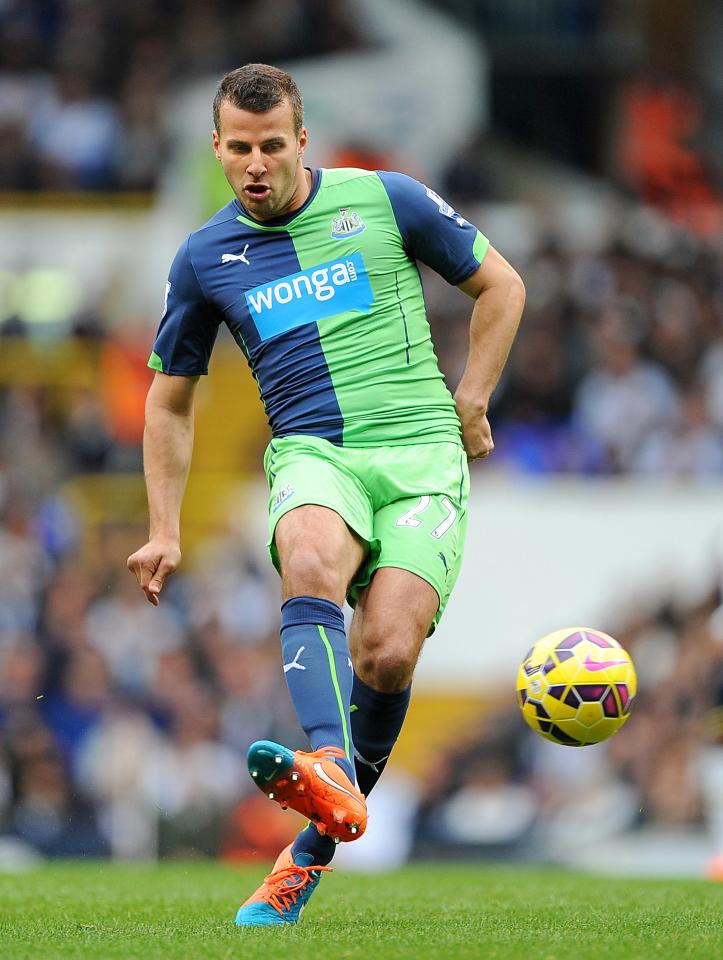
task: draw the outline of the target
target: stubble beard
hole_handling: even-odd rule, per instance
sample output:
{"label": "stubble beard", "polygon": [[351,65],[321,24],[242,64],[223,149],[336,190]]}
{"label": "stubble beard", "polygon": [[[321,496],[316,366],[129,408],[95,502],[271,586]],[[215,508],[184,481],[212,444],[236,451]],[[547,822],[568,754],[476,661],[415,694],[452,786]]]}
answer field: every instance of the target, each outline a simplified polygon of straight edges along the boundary
{"label": "stubble beard", "polygon": [[[293,202],[297,189],[295,171],[283,193],[278,195],[278,189],[272,183],[270,196],[260,204],[251,204],[241,191],[240,201],[257,219],[264,220],[274,219],[284,216]],[[275,200],[275,193],[280,198]]]}

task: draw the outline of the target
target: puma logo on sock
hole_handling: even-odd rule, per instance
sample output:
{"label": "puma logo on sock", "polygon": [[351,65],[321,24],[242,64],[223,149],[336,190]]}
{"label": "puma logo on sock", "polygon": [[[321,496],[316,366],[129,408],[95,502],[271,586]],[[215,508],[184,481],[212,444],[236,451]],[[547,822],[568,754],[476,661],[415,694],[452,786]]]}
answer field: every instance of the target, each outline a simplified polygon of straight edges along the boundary
{"label": "puma logo on sock", "polygon": [[291,662],[283,665],[284,674],[288,672],[292,669],[306,670],[306,667],[302,665],[298,662],[299,658],[305,649],[305,646],[302,645],[299,649]]}
{"label": "puma logo on sock", "polygon": [[379,774],[378,766],[388,759],[389,755],[383,757],[374,761],[366,760],[355,748],[354,755],[356,760],[369,767],[376,773]]}

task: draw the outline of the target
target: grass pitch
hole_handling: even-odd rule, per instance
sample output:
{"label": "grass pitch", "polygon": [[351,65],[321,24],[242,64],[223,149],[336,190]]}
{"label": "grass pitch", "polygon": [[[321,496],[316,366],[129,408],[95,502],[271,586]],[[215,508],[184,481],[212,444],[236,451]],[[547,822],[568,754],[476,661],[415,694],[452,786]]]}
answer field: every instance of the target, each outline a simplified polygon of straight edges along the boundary
{"label": "grass pitch", "polygon": [[47,865],[22,873],[0,875],[0,956],[5,960],[53,960],[57,958],[144,960],[218,960],[222,958],[310,960],[348,958],[371,960],[467,960],[474,957],[507,960],[661,960],[665,958],[723,958],[723,886],[695,881],[661,881],[602,878],[556,871],[502,867],[416,865],[390,874],[362,876],[339,872],[323,878],[298,927],[241,931],[233,923],[236,908],[256,886],[264,871],[193,862],[163,864],[156,867],[64,863]]}

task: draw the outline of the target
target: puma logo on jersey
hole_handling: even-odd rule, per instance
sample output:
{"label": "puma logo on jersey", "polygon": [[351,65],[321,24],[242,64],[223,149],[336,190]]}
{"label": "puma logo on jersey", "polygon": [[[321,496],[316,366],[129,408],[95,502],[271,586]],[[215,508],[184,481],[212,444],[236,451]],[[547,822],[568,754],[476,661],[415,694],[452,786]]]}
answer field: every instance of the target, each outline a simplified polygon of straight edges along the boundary
{"label": "puma logo on jersey", "polygon": [[249,244],[247,242],[241,254],[225,253],[221,255],[221,263],[225,264],[231,262],[240,261],[247,265],[250,265],[250,261],[246,258],[246,253],[249,248]]}

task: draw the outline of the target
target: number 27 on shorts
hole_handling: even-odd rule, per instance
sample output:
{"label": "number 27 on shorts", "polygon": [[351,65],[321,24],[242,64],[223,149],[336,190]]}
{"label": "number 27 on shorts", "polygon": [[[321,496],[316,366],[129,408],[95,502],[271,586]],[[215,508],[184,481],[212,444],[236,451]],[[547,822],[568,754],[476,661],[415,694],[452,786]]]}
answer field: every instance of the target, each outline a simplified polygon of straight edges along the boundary
{"label": "number 27 on shorts", "polygon": [[[396,520],[396,527],[418,527],[424,522],[418,517],[427,510],[433,499],[430,495],[423,495],[415,505]],[[429,534],[436,539],[441,539],[454,523],[458,515],[457,510],[447,496],[440,496],[439,502],[445,512],[444,518]]]}

